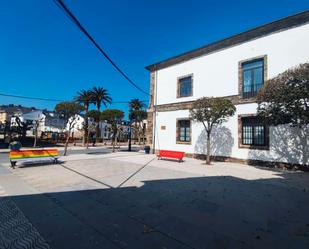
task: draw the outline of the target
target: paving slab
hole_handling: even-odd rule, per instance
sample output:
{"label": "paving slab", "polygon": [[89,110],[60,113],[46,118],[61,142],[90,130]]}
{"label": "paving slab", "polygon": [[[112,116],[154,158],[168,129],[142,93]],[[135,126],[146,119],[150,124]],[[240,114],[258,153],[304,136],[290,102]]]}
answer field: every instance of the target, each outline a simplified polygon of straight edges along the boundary
{"label": "paving slab", "polygon": [[[43,165],[24,167],[13,170],[6,166],[7,171],[0,178],[6,180],[6,189],[12,188],[9,195],[49,245],[54,248],[206,248],[309,248],[309,173],[272,170],[238,164],[216,163],[207,167],[202,161],[186,158],[184,163],[160,160],[156,160],[155,156],[138,153],[120,152],[111,154],[97,155],[74,155],[66,157],[60,165]],[[17,184],[20,180],[24,190],[8,184],[14,177]]]}

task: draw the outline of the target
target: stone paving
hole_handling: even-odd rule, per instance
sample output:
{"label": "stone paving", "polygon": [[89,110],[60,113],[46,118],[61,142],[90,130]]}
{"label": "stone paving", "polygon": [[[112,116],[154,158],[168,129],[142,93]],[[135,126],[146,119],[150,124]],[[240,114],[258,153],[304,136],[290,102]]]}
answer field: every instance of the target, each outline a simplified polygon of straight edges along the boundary
{"label": "stone paving", "polygon": [[21,249],[26,248],[49,249],[49,246],[41,236],[33,225],[29,221],[22,212],[11,199],[7,198],[0,198],[0,248],[5,249]]}
{"label": "stone paving", "polygon": [[216,163],[211,166],[204,165],[202,161],[188,159],[183,163],[159,160],[152,155],[120,152],[111,154],[97,155],[73,155],[62,159],[62,163],[58,165],[41,165],[22,167],[12,170],[5,164],[2,171],[7,170],[2,176],[0,171],[0,185],[6,194],[0,200],[8,198],[15,203],[48,244],[52,248],[143,248],[147,249],[170,248],[309,248],[309,174],[301,172],[277,171],[230,163]]}

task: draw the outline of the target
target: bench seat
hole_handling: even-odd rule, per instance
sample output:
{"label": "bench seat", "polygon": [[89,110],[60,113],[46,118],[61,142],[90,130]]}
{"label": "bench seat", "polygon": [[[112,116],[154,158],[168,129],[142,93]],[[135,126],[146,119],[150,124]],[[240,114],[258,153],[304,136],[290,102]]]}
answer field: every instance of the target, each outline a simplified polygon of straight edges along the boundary
{"label": "bench seat", "polygon": [[185,153],[180,151],[162,150],[160,150],[158,156],[157,154],[158,158],[158,159],[167,158],[178,159],[180,163],[181,162],[183,161],[183,156],[184,158]]}
{"label": "bench seat", "polygon": [[9,158],[12,167],[14,168],[17,162],[34,161],[50,160],[54,161],[55,164],[59,158],[59,154],[57,149],[26,149],[24,150],[15,150],[10,151]]}

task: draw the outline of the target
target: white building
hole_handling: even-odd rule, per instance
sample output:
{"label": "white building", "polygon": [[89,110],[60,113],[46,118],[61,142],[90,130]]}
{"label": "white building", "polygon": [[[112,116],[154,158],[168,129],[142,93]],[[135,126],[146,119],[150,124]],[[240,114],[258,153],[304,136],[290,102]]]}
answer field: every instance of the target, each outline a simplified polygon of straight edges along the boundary
{"label": "white building", "polygon": [[107,140],[111,138],[111,125],[103,121],[102,120],[99,124],[100,131],[101,133],[100,137],[105,140]]}
{"label": "white building", "polygon": [[[16,118],[17,116],[21,122],[28,122],[33,123],[37,122],[37,128],[39,136],[43,132],[62,132],[65,126],[65,120],[60,118],[59,115],[53,112],[42,110],[32,110],[34,111],[24,113],[16,114],[11,118],[11,126],[18,126]],[[32,129],[28,135],[34,133]]]}
{"label": "white building", "polygon": [[205,144],[206,138],[202,125],[189,120],[189,109],[192,105],[193,101],[201,97],[224,97],[232,100],[237,109],[236,114],[225,123],[213,131],[211,143],[212,155],[222,160],[238,160],[257,163],[274,162],[279,162],[295,164],[309,164],[308,152],[309,138],[300,134],[300,131],[287,126],[267,127],[255,118],[257,106],[255,97],[258,90],[265,81],[300,63],[309,62],[309,10],[305,12],[276,21],[236,35],[146,67],[150,72],[150,83],[151,97],[148,112],[148,141],[156,150],[163,149],[184,151],[189,155],[197,156],[206,154]]}
{"label": "white building", "polygon": [[[84,126],[85,118],[81,115],[77,115],[76,120],[75,118],[73,129],[72,127],[70,136],[74,136],[76,138],[82,138],[84,133]],[[105,122],[105,121],[101,121],[99,122],[100,134],[100,138],[102,138],[104,140],[110,139],[111,135],[111,125]],[[91,133],[96,131],[96,124],[90,119],[89,118],[88,123]],[[70,129],[69,128],[69,124],[72,119],[69,119],[69,121],[66,126],[66,130]]]}

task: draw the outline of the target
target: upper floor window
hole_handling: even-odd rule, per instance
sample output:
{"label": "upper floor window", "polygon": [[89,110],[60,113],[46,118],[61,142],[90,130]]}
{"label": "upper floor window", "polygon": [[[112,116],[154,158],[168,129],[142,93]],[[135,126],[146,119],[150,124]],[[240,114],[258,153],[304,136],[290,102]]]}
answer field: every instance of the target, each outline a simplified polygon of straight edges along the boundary
{"label": "upper floor window", "polygon": [[243,90],[242,88],[243,98],[250,98],[255,97],[262,86],[263,86],[264,82],[264,59],[258,59],[251,61],[242,63],[242,81]]}
{"label": "upper floor window", "polygon": [[180,97],[185,97],[192,96],[193,93],[192,88],[192,75],[188,76],[186,76],[178,79],[177,95],[178,99]]}
{"label": "upper floor window", "polygon": [[182,120],[177,120],[177,142],[188,143],[190,143],[191,139],[191,121],[188,119],[180,119]]}
{"label": "upper floor window", "polygon": [[264,146],[268,146],[267,132],[268,132],[266,125],[257,117],[243,117],[241,118],[242,128],[242,143],[243,145]]}

